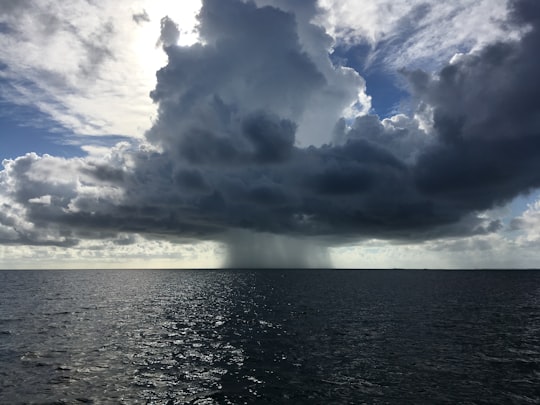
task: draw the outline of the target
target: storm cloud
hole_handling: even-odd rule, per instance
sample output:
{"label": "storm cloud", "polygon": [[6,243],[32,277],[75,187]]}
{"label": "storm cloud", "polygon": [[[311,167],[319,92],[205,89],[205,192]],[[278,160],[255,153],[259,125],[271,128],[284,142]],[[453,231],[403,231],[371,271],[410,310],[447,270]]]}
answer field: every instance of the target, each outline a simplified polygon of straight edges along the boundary
{"label": "storm cloud", "polygon": [[[157,74],[157,85],[150,95],[158,107],[158,116],[141,145],[120,144],[105,156],[65,159],[31,154],[6,162],[0,175],[2,212],[0,216],[0,241],[12,243],[73,244],[83,238],[105,238],[120,232],[181,237],[187,241],[209,239],[229,242],[233,266],[244,263],[247,239],[243,232],[286,236],[329,245],[365,238],[418,241],[441,237],[486,234],[500,230],[500,221],[486,219],[481,213],[540,186],[540,80],[537,73],[540,69],[540,5],[531,0],[513,2],[513,24],[530,27],[520,41],[499,42],[455,59],[435,75],[422,71],[405,71],[416,112],[410,116],[401,114],[381,121],[377,116],[359,113],[366,82],[351,69],[333,65],[327,55],[332,39],[309,19],[318,11],[313,2],[244,2],[236,0],[205,0],[199,16],[201,42],[191,46],[176,46],[177,30],[172,20],[163,18],[161,43],[169,61]],[[285,246],[267,237],[257,243],[277,246],[273,251]],[[357,118],[343,115],[348,107],[357,108]],[[303,245],[296,250],[307,252],[312,248]],[[428,119],[428,125],[419,121],[420,114]]]}

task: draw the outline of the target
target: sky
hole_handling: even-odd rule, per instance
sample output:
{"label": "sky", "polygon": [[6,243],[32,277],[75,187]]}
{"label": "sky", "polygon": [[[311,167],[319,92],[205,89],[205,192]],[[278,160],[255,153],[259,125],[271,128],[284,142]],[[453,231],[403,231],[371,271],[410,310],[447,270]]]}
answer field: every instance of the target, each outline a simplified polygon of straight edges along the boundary
{"label": "sky", "polygon": [[537,268],[540,257],[540,78],[540,4],[535,0],[458,0],[445,3],[433,0],[127,0],[105,1],[1,0],[0,13],[0,268],[197,268],[220,267],[468,268]]}

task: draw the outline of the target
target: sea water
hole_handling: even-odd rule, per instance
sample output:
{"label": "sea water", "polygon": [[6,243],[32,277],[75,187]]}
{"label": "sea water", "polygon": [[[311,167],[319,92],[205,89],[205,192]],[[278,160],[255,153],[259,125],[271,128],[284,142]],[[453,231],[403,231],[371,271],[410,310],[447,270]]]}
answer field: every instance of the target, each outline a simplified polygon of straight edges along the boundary
{"label": "sea water", "polygon": [[267,270],[247,271],[100,270],[96,271],[0,271],[0,404],[34,403],[221,404],[247,404],[476,403],[540,403],[540,271],[407,271]]}

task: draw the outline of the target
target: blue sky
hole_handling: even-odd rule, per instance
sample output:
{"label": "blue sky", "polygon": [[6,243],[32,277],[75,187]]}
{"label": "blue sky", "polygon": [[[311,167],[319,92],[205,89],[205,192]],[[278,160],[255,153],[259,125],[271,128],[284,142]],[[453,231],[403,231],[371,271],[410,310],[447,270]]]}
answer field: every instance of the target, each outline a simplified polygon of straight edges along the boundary
{"label": "blue sky", "polygon": [[370,55],[373,52],[371,44],[361,44],[352,46],[336,46],[331,55],[332,60],[337,64],[342,64],[355,70],[360,73],[366,82],[366,92],[371,98],[371,110],[381,118],[388,118],[400,111],[401,104],[405,104],[409,98],[409,94],[406,89],[406,83],[399,73],[391,69],[386,69],[383,63],[370,61]]}
{"label": "blue sky", "polygon": [[[505,102],[518,107],[527,96],[519,76],[506,83],[499,78],[518,70],[524,81],[537,60],[529,50],[536,40],[535,4],[528,0],[458,0],[451,4],[415,0],[393,1],[314,0],[299,4],[280,0],[168,1],[124,0],[94,5],[84,1],[66,3],[38,0],[30,8],[14,1],[0,12],[0,159],[5,160],[0,176],[0,201],[5,208],[0,218],[0,267],[192,267],[241,266],[436,267],[534,267],[538,257],[540,207],[535,168],[536,139],[540,133],[532,117],[539,111],[533,101],[522,108],[500,109]],[[502,110],[509,113],[505,125],[498,124]]]}
{"label": "blue sky", "polygon": [[26,153],[31,151],[41,154],[45,153],[65,157],[80,156],[85,153],[77,146],[66,145],[65,141],[74,135],[68,131],[57,126],[55,122],[35,108],[28,106],[19,106],[7,103],[3,107],[3,113],[0,117],[0,140],[3,146],[0,152],[0,159],[13,159]]}

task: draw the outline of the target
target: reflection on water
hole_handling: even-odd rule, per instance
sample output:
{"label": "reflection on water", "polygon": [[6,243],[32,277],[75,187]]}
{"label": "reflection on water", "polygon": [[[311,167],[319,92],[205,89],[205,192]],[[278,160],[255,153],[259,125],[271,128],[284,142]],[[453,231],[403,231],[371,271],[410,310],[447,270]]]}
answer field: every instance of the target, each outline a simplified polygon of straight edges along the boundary
{"label": "reflection on water", "polygon": [[540,272],[260,271],[46,271],[40,272],[0,272],[0,403],[153,403],[157,404],[320,403],[451,403],[473,401],[480,403],[538,403],[540,374]]}

